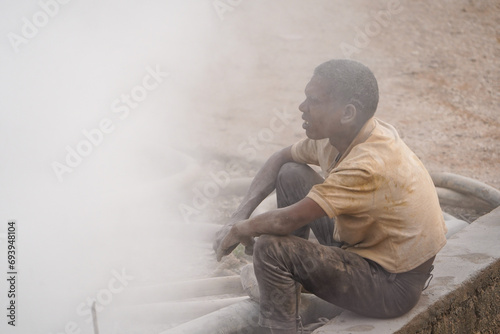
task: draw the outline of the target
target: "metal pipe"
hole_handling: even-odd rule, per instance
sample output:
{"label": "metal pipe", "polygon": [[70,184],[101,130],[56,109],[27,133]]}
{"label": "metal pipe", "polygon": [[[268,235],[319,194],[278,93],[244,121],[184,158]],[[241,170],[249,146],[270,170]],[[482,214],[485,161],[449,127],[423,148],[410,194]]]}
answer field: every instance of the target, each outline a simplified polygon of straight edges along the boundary
{"label": "metal pipe", "polygon": [[154,303],[210,296],[221,295],[243,295],[244,291],[241,282],[240,276],[228,276],[224,277],[218,277],[186,281],[182,282],[172,282],[164,284],[143,286],[141,287],[130,287],[125,291],[116,297],[117,301],[123,303]]}
{"label": "metal pipe", "polygon": [[165,324],[172,323],[183,323],[203,316],[233,304],[250,299],[246,296],[239,297],[225,298],[214,298],[202,300],[196,299],[185,301],[175,301],[159,303],[140,304],[127,306],[116,307],[111,313],[110,318],[120,321],[126,321],[134,323],[161,323]]}
{"label": "metal pipe", "polygon": [[[236,334],[246,334],[269,333],[261,329],[258,324],[259,312],[259,304],[250,300],[245,300],[199,318],[162,332],[159,334],[202,334],[213,333]],[[315,322],[320,318],[325,318],[330,319],[340,314],[344,310],[323,300],[312,294],[302,294],[299,313],[304,325],[310,323]]]}

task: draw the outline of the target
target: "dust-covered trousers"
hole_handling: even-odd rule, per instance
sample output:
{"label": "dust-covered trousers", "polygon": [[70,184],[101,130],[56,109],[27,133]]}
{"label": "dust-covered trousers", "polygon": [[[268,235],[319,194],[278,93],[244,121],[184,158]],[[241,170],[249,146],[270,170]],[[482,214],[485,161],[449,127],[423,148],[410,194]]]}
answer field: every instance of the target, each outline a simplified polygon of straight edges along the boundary
{"label": "dust-covered trousers", "polygon": [[[368,317],[385,318],[397,317],[407,312],[416,305],[432,268],[433,258],[410,272],[394,274],[388,272],[375,262],[340,248],[333,240],[334,221],[326,216],[295,231],[292,236],[281,236],[263,235],[258,238],[254,247],[254,268],[260,290],[260,313],[259,324],[264,327],[289,330],[296,329],[297,321],[298,296],[301,285],[308,291],[329,302],[343,308]],[[305,197],[314,184],[323,183],[323,178],[307,165],[295,163],[287,163],[281,168],[276,185],[278,207],[285,207],[297,202]],[[321,245],[307,240],[311,228]]]}

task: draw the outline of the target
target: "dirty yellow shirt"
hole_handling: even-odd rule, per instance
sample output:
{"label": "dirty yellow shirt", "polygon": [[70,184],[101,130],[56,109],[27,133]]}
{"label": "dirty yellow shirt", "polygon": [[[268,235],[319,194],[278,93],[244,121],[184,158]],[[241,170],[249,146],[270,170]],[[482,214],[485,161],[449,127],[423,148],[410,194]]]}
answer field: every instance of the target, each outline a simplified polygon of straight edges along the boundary
{"label": "dirty yellow shirt", "polygon": [[315,185],[307,196],[316,202],[329,217],[336,217],[334,239],[345,243],[343,248],[375,261],[390,272],[397,273],[405,272],[415,268],[436,254],[446,243],[446,228],[434,185],[423,164],[401,139],[394,127],[374,117],[368,121],[343,155],[338,157],[338,151],[330,144],[328,139],[320,140],[303,139],[292,146],[292,156],[295,162],[319,165],[326,174],[324,183]]}

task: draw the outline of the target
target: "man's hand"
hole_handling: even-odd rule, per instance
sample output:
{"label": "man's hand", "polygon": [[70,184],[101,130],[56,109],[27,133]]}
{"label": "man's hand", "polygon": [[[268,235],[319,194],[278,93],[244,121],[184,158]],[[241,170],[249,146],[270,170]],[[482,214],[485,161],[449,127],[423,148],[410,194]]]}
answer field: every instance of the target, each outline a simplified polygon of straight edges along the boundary
{"label": "man's hand", "polygon": [[221,241],[216,251],[217,259],[219,263],[223,256],[229,255],[241,242],[246,248],[246,253],[249,254],[247,250],[253,249],[254,240],[252,236],[247,236],[242,234],[238,228],[238,224],[241,224],[245,222],[243,222],[230,226],[226,225],[222,230],[228,230],[225,228],[229,228],[229,229]]}
{"label": "man's hand", "polygon": [[[214,242],[213,243],[213,248],[216,253],[219,250],[223,239],[228,235],[233,225],[248,218],[257,207],[275,188],[276,180],[280,169],[285,163],[293,161],[291,150],[291,145],[273,154],[259,171],[253,180],[247,193],[233,215],[230,222],[224,226],[216,233]],[[253,254],[253,242],[252,242],[245,246],[245,252],[248,256]],[[228,255],[238,244],[237,242],[233,247],[226,250]]]}
{"label": "man's hand", "polygon": [[233,225],[228,224],[221,227],[215,234],[215,238],[212,245],[213,250],[216,252],[225,236],[226,236],[232,226]]}
{"label": "man's hand", "polygon": [[[230,232],[231,228],[234,224],[235,223],[229,223],[216,232],[215,237],[215,239],[212,246],[214,251],[217,253],[218,250],[223,240],[228,234]],[[250,255],[250,257],[253,253],[253,241],[252,243],[245,247],[245,254]],[[238,243],[228,250],[226,255],[229,254],[237,247]]]}
{"label": "man's hand", "polygon": [[223,240],[229,232],[231,228],[234,224],[238,222],[237,220],[231,220],[230,222],[223,226],[216,232],[212,247],[215,253],[218,249]]}
{"label": "man's hand", "polygon": [[325,211],[313,200],[306,197],[298,202],[286,207],[268,211],[264,213],[248,219],[237,222],[231,226],[231,223],[223,227],[218,233],[218,237],[219,241],[214,242],[214,249],[217,245],[216,252],[218,262],[224,256],[230,254],[237,246],[240,243],[244,245],[247,254],[252,251],[254,241],[253,237],[264,234],[279,235],[283,236],[291,234],[292,232],[313,221],[326,215]]}

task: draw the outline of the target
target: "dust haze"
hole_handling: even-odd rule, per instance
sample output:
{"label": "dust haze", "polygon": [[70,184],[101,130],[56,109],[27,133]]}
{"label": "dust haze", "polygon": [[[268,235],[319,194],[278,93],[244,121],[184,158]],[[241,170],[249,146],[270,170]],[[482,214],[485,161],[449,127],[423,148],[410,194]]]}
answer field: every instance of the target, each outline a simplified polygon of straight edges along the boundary
{"label": "dust haze", "polygon": [[[0,268],[7,273],[6,245],[8,220],[17,220],[18,268],[16,329],[7,325],[3,312],[0,328],[8,333],[63,333],[81,328],[81,333],[93,333],[89,319],[91,300],[101,298],[110,309],[122,290],[136,286],[203,277],[217,266],[207,236],[200,236],[197,223],[223,223],[224,215],[214,216],[204,205],[216,203],[223,186],[211,191],[207,185],[216,174],[224,186],[227,178],[252,177],[261,162],[276,150],[304,137],[298,106],[314,67],[327,59],[352,57],[371,67],[379,80],[381,92],[379,116],[396,124],[403,138],[431,170],[457,172],[500,187],[499,173],[478,170],[472,160],[498,165],[498,117],[493,113],[500,99],[493,82],[498,76],[500,54],[494,31],[493,1],[448,3],[396,1],[214,1],[210,0],[132,1],[38,1],[4,2],[0,6],[1,49],[0,82],[0,179]],[[0,305],[7,303],[5,279],[0,280]],[[475,150],[471,139],[481,137],[481,150]],[[230,161],[237,161],[238,170],[227,167]]]}

